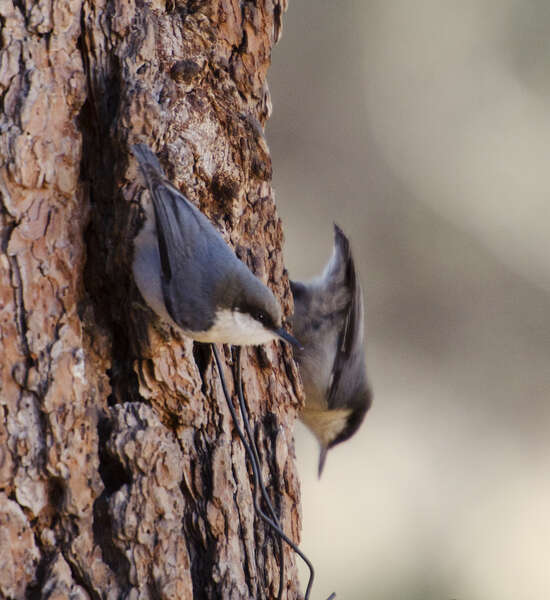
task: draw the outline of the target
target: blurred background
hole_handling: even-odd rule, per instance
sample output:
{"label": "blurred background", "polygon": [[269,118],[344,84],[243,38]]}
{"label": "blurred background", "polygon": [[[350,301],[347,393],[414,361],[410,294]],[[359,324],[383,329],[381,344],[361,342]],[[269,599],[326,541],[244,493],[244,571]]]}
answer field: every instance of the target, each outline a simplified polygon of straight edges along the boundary
{"label": "blurred background", "polygon": [[313,599],[324,599],[334,590],[339,600],[546,600],[550,595],[550,3],[545,0],[419,0],[290,0],[282,38],[274,51],[269,80],[275,110],[266,130],[273,157],[275,195],[286,234],[285,260],[292,279],[309,279],[322,269],[332,250],[332,224],[335,220],[351,238],[367,301],[368,368],[374,391],[374,404],[356,438],[330,451],[322,480],[316,480],[318,444],[303,426],[297,429],[297,456],[303,483],[303,548],[318,569]]}

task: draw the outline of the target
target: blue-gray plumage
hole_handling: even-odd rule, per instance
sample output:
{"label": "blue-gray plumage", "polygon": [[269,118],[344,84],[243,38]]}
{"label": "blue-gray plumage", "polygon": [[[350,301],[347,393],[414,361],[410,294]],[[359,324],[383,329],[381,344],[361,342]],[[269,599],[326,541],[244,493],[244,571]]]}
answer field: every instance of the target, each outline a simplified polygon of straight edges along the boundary
{"label": "blue-gray plumage", "polygon": [[157,158],[145,144],[138,144],[133,147],[153,202],[146,206],[146,222],[136,237],[133,270],[136,283],[147,304],[165,321],[182,330],[184,334],[198,341],[226,343],[237,345],[258,345],[277,338],[298,344],[281,326],[281,308],[271,291],[239,260],[207,218],[195,207],[166,178]]}
{"label": "blue-gray plumage", "polygon": [[292,319],[293,330],[304,347],[295,350],[306,397],[305,407],[300,417],[316,436],[320,444],[319,476],[321,475],[328,450],[337,444],[349,439],[359,428],[371,403],[371,393],[366,374],[364,334],[364,311],[362,291],[356,272],[349,241],[339,227],[334,225],[334,252],[321,276],[307,284],[291,281],[295,310]]}

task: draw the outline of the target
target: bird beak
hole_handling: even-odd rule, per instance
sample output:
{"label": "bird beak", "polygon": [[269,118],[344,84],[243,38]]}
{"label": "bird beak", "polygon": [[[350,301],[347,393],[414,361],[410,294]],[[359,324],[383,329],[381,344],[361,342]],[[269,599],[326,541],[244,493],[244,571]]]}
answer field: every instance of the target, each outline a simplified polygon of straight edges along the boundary
{"label": "bird beak", "polygon": [[318,471],[318,477],[320,480],[323,471],[327,454],[328,450],[328,448],[324,446],[321,447],[321,448],[319,460]]}
{"label": "bird beak", "polygon": [[299,349],[303,349],[302,345],[299,343],[297,339],[287,332],[282,328],[281,328],[274,330],[274,333],[287,342],[293,345]]}

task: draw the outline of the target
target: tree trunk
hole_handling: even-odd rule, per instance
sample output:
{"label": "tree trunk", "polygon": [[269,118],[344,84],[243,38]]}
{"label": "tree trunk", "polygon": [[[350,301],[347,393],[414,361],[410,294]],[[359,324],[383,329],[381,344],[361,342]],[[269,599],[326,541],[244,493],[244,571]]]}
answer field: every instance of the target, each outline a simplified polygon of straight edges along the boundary
{"label": "tree trunk", "polygon": [[[147,2],[120,0],[0,0],[0,93],[2,98],[0,163],[0,596],[8,598],[275,598],[278,592],[280,568],[275,537],[254,514],[250,471],[229,414],[209,349],[162,328],[141,298],[131,276],[133,241],[143,219],[139,201],[143,188],[128,146],[139,141],[150,143],[171,179],[217,226],[240,258],[277,293],[287,315],[290,310],[289,288],[281,253],[282,231],[272,198],[270,157],[262,132],[271,107],[265,78],[272,46],[279,36],[286,0],[172,0]],[[299,495],[292,431],[301,393],[290,350],[279,343],[243,350],[244,387],[262,462],[262,472],[286,533],[296,541],[300,530]],[[285,545],[285,598],[299,598],[294,556]],[[233,388],[228,348],[226,377]]]}

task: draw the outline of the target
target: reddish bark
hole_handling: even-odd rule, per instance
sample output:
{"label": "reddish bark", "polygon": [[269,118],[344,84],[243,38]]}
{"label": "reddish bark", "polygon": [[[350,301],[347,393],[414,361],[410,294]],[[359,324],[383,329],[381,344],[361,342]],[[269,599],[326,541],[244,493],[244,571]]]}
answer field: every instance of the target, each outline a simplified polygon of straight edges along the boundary
{"label": "reddish bark", "polygon": [[[0,6],[2,33],[0,64],[1,123],[0,204],[0,558],[0,596],[21,598],[33,592],[45,597],[216,598],[275,597],[279,586],[276,540],[253,512],[250,474],[240,441],[236,438],[213,363],[204,348],[161,328],[141,299],[131,277],[132,240],[139,227],[141,186],[128,145],[141,140],[155,147],[170,178],[214,222],[244,262],[277,293],[288,316],[290,309],[288,281],[282,262],[282,230],[273,201],[270,159],[262,128],[271,111],[266,79],[271,49],[279,35],[286,0],[264,0],[256,3],[227,0],[140,3],[100,0],[5,0]],[[290,349],[275,343],[244,351],[244,386],[263,464],[263,473],[288,535],[298,540],[300,527],[299,496],[292,432],[301,393]],[[285,548],[285,599],[299,596],[293,553]]]}

